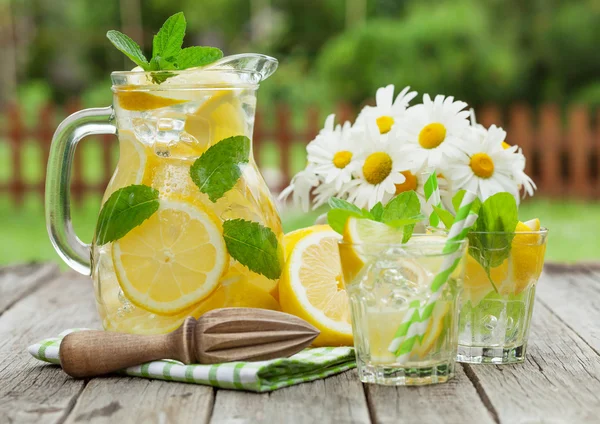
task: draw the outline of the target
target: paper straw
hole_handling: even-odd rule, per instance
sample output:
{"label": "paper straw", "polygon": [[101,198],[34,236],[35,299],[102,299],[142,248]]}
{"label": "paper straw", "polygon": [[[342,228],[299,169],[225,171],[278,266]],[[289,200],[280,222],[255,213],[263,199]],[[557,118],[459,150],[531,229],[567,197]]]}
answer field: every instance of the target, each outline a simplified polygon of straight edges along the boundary
{"label": "paper straw", "polygon": [[477,214],[471,211],[476,195],[470,192],[466,192],[460,206],[450,230],[442,252],[445,256],[441,268],[432,281],[430,288],[432,293],[425,306],[421,308],[418,300],[411,302],[408,310],[392,341],[387,349],[396,355],[398,361],[402,362],[407,360],[416,342],[423,338],[430,317],[449,277],[456,269],[462,258],[461,241],[465,240],[469,231],[477,218]]}
{"label": "paper straw", "polygon": [[425,200],[431,211],[429,218],[429,222],[431,226],[437,227],[440,223],[440,219],[438,215],[433,206],[441,207],[441,198],[438,183],[437,177],[435,169],[431,171],[424,185],[424,190]]}

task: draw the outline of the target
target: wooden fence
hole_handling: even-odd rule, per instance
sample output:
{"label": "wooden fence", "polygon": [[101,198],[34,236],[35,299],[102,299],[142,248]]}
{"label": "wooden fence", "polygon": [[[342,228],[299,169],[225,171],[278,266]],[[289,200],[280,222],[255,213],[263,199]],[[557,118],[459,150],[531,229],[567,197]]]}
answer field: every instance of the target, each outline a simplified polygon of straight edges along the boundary
{"label": "wooden fence", "polygon": [[[478,111],[479,122],[487,126],[494,123],[505,128],[508,132],[507,143],[520,145],[528,159],[526,171],[539,186],[539,195],[557,197],[561,196],[584,199],[600,199],[600,110],[595,113],[584,107],[576,106],[564,110],[555,105],[545,105],[535,109],[526,105],[517,104],[505,109],[492,106],[481,107]],[[9,194],[18,205],[27,193],[36,193],[43,199],[45,169],[52,136],[57,123],[66,113],[79,109],[77,103],[72,103],[65,110],[49,104],[41,109],[35,125],[26,125],[18,106],[9,106],[0,111],[0,169],[0,195]],[[256,118],[254,138],[255,156],[259,165],[264,165],[265,147],[277,156],[275,178],[270,178],[273,191],[279,190],[287,184],[293,172],[299,170],[293,165],[305,162],[303,146],[315,136],[325,116],[315,109],[306,109],[299,125],[293,125],[293,121],[298,122],[298,115],[293,115],[289,105],[279,105],[270,120],[259,112]],[[75,200],[80,202],[85,194],[102,194],[113,172],[118,155],[116,138],[109,136],[99,136],[83,141],[76,154],[72,182],[72,192]],[[87,146],[94,145],[95,176],[85,175],[82,157]],[[338,120],[354,119],[356,113],[352,108],[342,105],[337,110]],[[36,178],[29,175],[32,168],[37,169]]]}

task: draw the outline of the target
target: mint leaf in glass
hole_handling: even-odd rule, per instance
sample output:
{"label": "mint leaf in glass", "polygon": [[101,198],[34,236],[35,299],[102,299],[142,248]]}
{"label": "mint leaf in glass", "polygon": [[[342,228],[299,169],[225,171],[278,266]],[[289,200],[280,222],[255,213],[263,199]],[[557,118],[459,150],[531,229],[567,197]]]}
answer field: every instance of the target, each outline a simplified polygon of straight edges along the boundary
{"label": "mint leaf in glass", "polygon": [[496,290],[496,284],[491,279],[490,273],[492,268],[496,267],[502,264],[509,256],[515,229],[518,223],[518,210],[515,198],[510,193],[502,192],[494,195],[485,200],[481,205],[478,212],[479,216],[475,224],[474,229],[469,235],[469,253],[486,271]]}
{"label": "mint leaf in glass", "polygon": [[157,57],[168,58],[173,57],[178,55],[182,46],[187,24],[183,12],[179,12],[168,18],[153,39],[153,58]]}
{"label": "mint leaf in glass", "polygon": [[362,214],[362,210],[353,204],[346,201],[345,200],[334,197],[333,197],[329,199],[328,204],[329,205],[331,209],[340,209],[352,211]]}
{"label": "mint leaf in glass", "polygon": [[250,148],[250,141],[248,137],[244,136],[234,136],[229,138],[224,139],[212,146],[193,163],[190,169],[190,174],[191,178],[201,191],[209,196],[210,200],[214,203],[235,186],[242,173],[242,166],[249,162]]}
{"label": "mint leaf in glass", "polygon": [[348,218],[353,217],[364,219],[365,218],[359,210],[359,212],[343,209],[331,209],[327,214],[328,223],[333,230],[340,234],[343,234],[345,225]]}
{"label": "mint leaf in glass", "polygon": [[448,211],[438,206],[434,205],[432,205],[434,210],[446,228],[449,229],[452,225],[454,223],[455,217]]}
{"label": "mint leaf in glass", "polygon": [[150,70],[150,65],[148,61],[141,50],[140,46],[128,36],[116,30],[111,30],[107,32],[107,37],[115,47],[135,63],[146,71]]}
{"label": "mint leaf in glass", "polygon": [[382,216],[382,222],[387,222],[407,218],[412,218],[420,214],[421,206],[417,194],[413,191],[407,191],[402,193],[401,193],[388,202],[384,209]]}
{"label": "mint leaf in glass", "polygon": [[254,272],[263,275],[268,278],[274,280],[280,278],[282,267],[282,253],[276,236],[272,230],[256,222],[239,219],[228,220],[223,223],[223,236],[228,251],[231,257]]}
{"label": "mint leaf in glass", "polygon": [[152,216],[159,209],[159,191],[145,185],[131,185],[120,189],[116,191],[110,196],[101,209],[98,220],[96,230],[96,244],[101,245],[120,239],[130,231]]}
{"label": "mint leaf in glass", "polygon": [[384,212],[384,208],[381,202],[377,202],[370,211],[370,212],[373,217],[374,220],[381,222],[383,213]]}

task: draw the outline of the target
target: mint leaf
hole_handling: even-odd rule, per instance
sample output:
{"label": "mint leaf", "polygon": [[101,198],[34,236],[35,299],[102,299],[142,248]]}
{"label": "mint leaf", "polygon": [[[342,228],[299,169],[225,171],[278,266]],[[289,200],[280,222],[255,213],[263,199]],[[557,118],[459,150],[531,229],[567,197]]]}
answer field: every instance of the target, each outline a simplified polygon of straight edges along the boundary
{"label": "mint leaf", "polygon": [[150,67],[148,61],[141,50],[140,46],[128,36],[116,30],[111,30],[107,32],[106,36],[117,49],[123,53],[136,64],[145,70],[149,70]]}
{"label": "mint leaf", "polygon": [[435,205],[432,205],[434,210],[447,229],[451,227],[454,222],[455,218],[450,212],[442,208]]}
{"label": "mint leaf", "polygon": [[420,203],[416,193],[413,191],[407,191],[402,193],[401,193],[392,199],[385,207],[382,216],[382,222],[386,222],[406,218],[411,218],[420,214]]}
{"label": "mint leaf", "polygon": [[335,197],[331,197],[328,202],[328,206],[329,205],[331,209],[342,209],[357,212],[362,215],[362,210],[353,204],[341,199]]}
{"label": "mint leaf", "polygon": [[212,47],[204,47],[197,46],[193,47],[189,47],[181,50],[175,59],[174,63],[177,69],[184,69],[202,66],[212,63],[223,57],[223,53],[220,49]]}
{"label": "mint leaf", "polygon": [[242,165],[249,161],[250,149],[250,141],[248,137],[244,136],[235,136],[224,139],[212,146],[193,163],[190,170],[190,174],[191,178],[198,187],[200,191],[207,194],[213,203],[219,199],[228,191],[233,188],[241,175],[242,171]]}
{"label": "mint leaf", "polygon": [[[385,207],[381,218],[384,223],[388,224],[392,222],[401,222],[401,220],[410,219],[417,219],[422,216],[420,213],[421,208],[419,200],[416,193],[413,191],[407,191],[401,193],[392,199]],[[406,243],[412,235],[416,222],[411,224],[406,224],[403,229],[404,232],[403,243]]]}
{"label": "mint leaf", "polygon": [[395,220],[385,222],[385,224],[389,226],[394,228],[403,230],[403,238],[402,243],[407,243],[412,236],[414,230],[415,224],[421,221],[427,217],[424,215],[418,215],[413,218],[406,218]]}
{"label": "mint leaf", "polygon": [[328,223],[334,231],[338,232],[339,234],[343,234],[345,225],[348,218],[353,217],[364,219],[365,217],[359,212],[343,209],[333,209],[327,212]]}
{"label": "mint leaf", "polygon": [[374,220],[381,222],[384,209],[384,208],[381,202],[377,202],[370,211],[371,215],[372,215]]}
{"label": "mint leaf", "polygon": [[[482,204],[478,212],[479,216],[475,225],[474,232],[469,234],[469,254],[478,261],[490,276],[491,268],[501,265],[504,260],[509,257],[511,246],[518,220],[518,210],[515,198],[510,193],[502,192],[490,197]],[[496,287],[494,283],[490,278],[491,283]]]}
{"label": "mint leaf", "polygon": [[96,244],[101,245],[121,238],[134,228],[153,215],[159,209],[158,190],[145,185],[132,185],[120,189],[114,192],[108,199],[103,206],[99,215],[96,231]]}
{"label": "mint leaf", "polygon": [[256,222],[239,219],[228,220],[223,223],[223,235],[226,246],[229,253],[234,259],[254,272],[265,276],[270,279],[274,280],[279,278],[281,274],[282,251],[280,250],[278,241],[276,236],[271,229]]}
{"label": "mint leaf", "polygon": [[153,39],[153,58],[157,57],[168,58],[173,57],[178,55],[182,46],[186,28],[186,20],[182,11],[168,18]]}

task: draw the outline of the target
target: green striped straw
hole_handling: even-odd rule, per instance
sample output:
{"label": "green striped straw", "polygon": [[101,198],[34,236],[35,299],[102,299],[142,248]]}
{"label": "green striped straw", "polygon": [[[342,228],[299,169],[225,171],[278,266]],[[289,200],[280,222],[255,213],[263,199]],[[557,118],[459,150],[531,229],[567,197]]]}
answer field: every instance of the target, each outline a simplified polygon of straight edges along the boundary
{"label": "green striped straw", "polygon": [[437,177],[435,168],[432,171],[428,172],[429,174],[427,179],[424,185],[424,189],[425,201],[429,206],[432,211],[429,217],[429,222],[431,226],[436,227],[440,224],[440,219],[437,213],[434,209],[433,206],[441,207],[441,198],[438,183]]}
{"label": "green striped straw", "polygon": [[420,308],[420,300],[415,300],[409,304],[409,309],[388,348],[389,351],[395,354],[399,362],[407,361],[416,342],[422,339],[432,313],[438,300],[449,277],[455,270],[462,259],[463,253],[461,249],[462,241],[466,239],[468,233],[477,218],[477,214],[471,211],[476,195],[467,191],[464,196],[451,228],[442,252],[445,256],[440,270],[433,279],[430,288],[432,293],[425,306]]}

